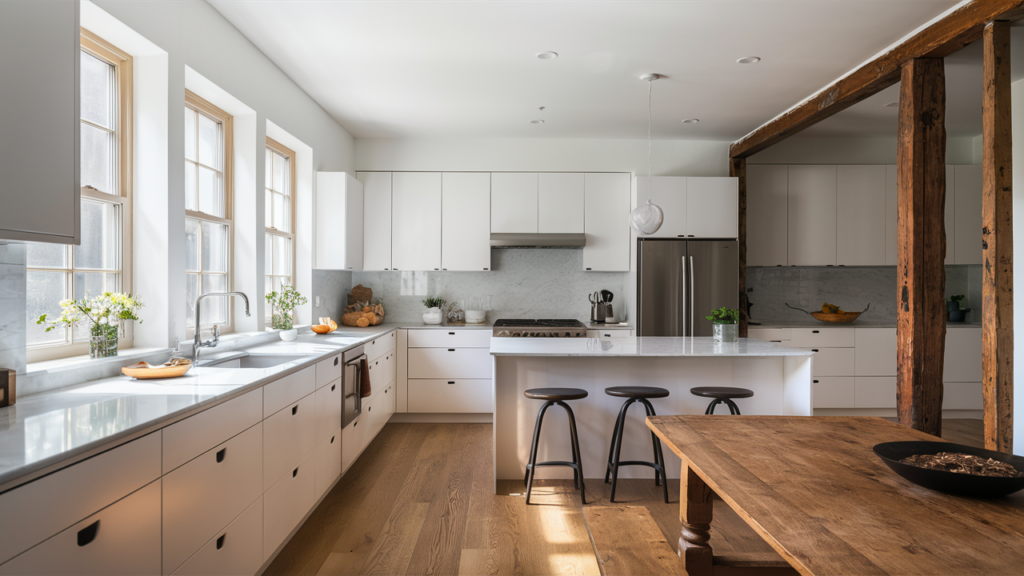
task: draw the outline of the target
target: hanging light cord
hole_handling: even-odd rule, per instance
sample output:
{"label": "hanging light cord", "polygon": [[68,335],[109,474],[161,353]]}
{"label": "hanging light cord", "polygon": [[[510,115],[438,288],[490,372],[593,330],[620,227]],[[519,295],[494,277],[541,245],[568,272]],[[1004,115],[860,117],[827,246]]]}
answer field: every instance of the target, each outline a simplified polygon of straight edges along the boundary
{"label": "hanging light cord", "polygon": [[652,106],[652,88],[653,82],[657,77],[655,76],[649,80],[648,107],[648,203],[650,203],[653,184],[651,177],[651,164],[652,146],[651,142]]}

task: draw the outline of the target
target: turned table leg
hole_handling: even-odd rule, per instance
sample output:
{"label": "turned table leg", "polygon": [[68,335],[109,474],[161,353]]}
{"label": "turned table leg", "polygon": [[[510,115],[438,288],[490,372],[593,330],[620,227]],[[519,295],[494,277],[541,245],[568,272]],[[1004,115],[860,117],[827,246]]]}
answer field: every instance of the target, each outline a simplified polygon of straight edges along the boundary
{"label": "turned table leg", "polygon": [[681,475],[680,518],[682,525],[677,555],[682,559],[684,569],[689,576],[712,575],[712,549],[709,544],[711,523],[713,514],[712,491],[696,473],[683,461]]}

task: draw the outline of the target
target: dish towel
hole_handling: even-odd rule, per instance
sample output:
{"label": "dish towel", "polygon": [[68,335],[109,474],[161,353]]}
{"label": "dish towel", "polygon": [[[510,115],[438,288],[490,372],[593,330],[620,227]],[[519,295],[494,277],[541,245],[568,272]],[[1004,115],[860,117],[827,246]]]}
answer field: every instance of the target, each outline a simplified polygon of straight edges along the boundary
{"label": "dish towel", "polygon": [[360,393],[362,398],[367,398],[371,396],[371,385],[368,362],[365,358],[361,360],[360,368],[361,372]]}

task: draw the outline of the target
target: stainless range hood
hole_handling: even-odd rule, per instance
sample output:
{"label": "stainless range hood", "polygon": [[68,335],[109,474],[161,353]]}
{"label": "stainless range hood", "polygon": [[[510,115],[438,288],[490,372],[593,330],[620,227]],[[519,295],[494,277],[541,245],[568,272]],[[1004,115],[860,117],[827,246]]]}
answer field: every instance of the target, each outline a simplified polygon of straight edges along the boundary
{"label": "stainless range hood", "polygon": [[490,247],[495,248],[574,248],[586,246],[585,234],[581,233],[490,233]]}

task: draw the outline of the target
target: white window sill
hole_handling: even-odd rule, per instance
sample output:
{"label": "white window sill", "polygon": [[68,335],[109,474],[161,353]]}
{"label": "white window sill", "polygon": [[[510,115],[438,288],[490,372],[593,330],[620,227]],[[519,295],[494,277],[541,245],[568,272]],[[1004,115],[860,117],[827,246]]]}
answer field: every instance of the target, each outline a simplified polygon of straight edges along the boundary
{"label": "white window sill", "polygon": [[26,367],[26,375],[44,373],[51,373],[79,369],[86,367],[108,365],[128,365],[139,359],[155,354],[164,353],[170,354],[172,350],[168,348],[129,348],[118,351],[118,356],[93,359],[86,355],[76,356],[43,362],[29,363]]}

